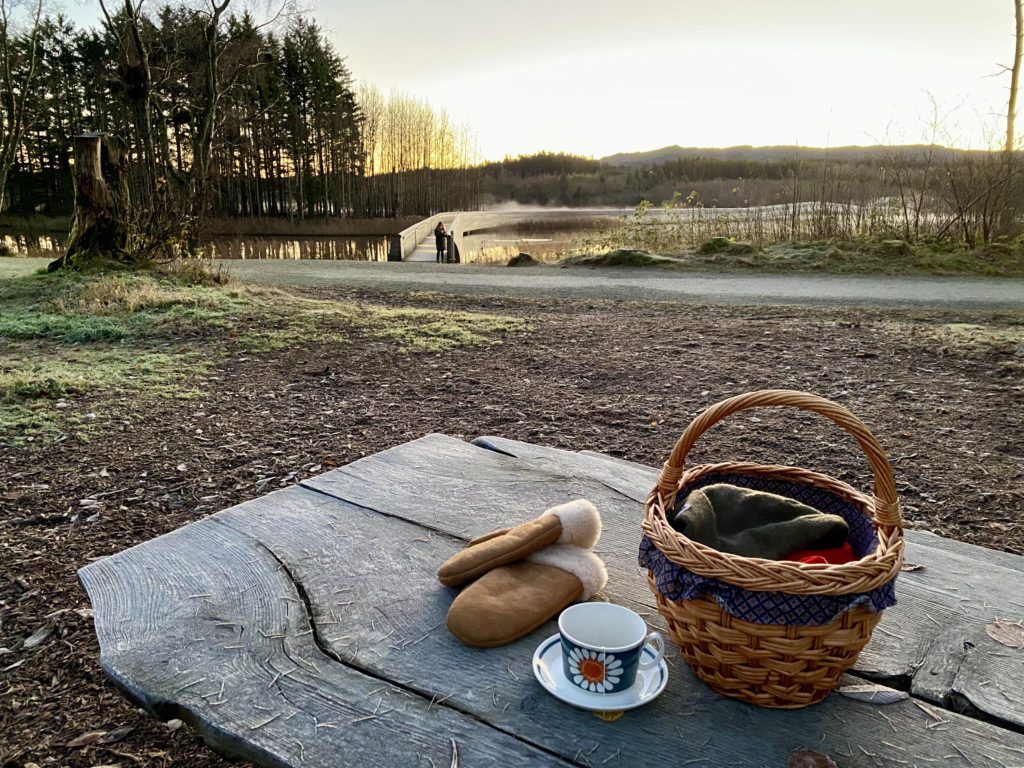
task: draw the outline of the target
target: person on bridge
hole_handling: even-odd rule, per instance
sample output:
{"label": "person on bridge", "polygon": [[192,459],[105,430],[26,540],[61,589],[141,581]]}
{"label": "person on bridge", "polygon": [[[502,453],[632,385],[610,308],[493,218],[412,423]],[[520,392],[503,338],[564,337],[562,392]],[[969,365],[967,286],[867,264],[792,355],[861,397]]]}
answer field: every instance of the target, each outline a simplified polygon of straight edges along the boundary
{"label": "person on bridge", "polygon": [[444,226],[443,222],[439,221],[437,225],[434,229],[435,240],[437,252],[436,262],[440,263],[447,260],[447,232]]}

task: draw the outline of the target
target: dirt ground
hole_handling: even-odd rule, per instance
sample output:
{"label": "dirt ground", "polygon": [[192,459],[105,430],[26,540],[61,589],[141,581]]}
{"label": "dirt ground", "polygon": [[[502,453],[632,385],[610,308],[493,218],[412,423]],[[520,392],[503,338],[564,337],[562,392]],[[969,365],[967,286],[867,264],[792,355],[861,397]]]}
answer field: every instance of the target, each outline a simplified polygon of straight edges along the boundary
{"label": "dirt ground", "polygon": [[[791,308],[698,307],[675,304],[391,296],[319,291],[315,294],[396,304],[415,303],[528,317],[530,331],[506,337],[501,345],[432,353],[404,353],[387,341],[296,346],[285,350],[233,357],[196,382],[206,396],[188,401],[113,402],[82,395],[67,402],[100,426],[87,443],[74,437],[54,445],[0,446],[0,766],[223,765],[187,725],[174,730],[141,714],[107,683],[101,671],[86,595],[74,577],[77,568],[206,515],[432,431],[470,438],[487,433],[566,448],[598,450],[653,465],[663,461],[683,428],[701,408],[733,394],[771,386],[808,390],[842,402],[868,422],[891,455],[908,525],[1024,555],[1024,451],[1021,316]],[[865,462],[845,434],[819,420],[775,409],[738,415],[713,430],[698,446],[694,460],[754,459],[817,468],[865,488],[869,480]],[[53,631],[33,649],[22,643],[42,626]],[[83,747],[67,746],[91,730],[108,733]]]}

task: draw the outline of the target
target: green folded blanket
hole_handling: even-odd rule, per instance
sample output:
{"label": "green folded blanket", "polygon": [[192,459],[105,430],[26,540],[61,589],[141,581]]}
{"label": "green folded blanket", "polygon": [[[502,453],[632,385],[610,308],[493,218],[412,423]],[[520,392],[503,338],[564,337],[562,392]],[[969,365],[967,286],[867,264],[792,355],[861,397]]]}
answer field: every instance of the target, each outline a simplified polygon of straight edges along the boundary
{"label": "green folded blanket", "polygon": [[749,557],[781,559],[798,550],[840,547],[848,539],[849,531],[846,521],[838,515],[826,514],[800,502],[774,494],[746,489],[727,484],[715,484],[690,492],[683,505],[670,521],[673,528],[693,540],[723,552]]}

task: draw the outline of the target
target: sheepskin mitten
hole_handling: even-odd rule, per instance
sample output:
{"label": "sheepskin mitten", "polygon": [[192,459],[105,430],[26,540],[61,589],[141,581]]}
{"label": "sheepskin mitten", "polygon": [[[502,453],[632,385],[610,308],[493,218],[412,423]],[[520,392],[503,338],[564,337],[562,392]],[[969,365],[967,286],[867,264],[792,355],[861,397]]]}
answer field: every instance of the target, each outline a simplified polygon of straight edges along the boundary
{"label": "sheepskin mitten", "polygon": [[495,647],[512,642],[532,632],[573,602],[587,600],[603,588],[607,581],[607,573],[603,562],[592,552],[577,546],[555,544],[534,552],[521,561],[493,568],[464,590],[456,597],[447,615],[447,628],[464,644],[476,647]]}
{"label": "sheepskin mitten", "polygon": [[781,560],[794,552],[805,549],[827,549],[842,546],[849,536],[848,524],[841,516],[823,513],[798,501],[770,493],[740,488],[729,484],[715,484],[690,492],[683,505],[670,521],[673,528],[693,540],[723,552],[749,557]]}
{"label": "sheepskin mitten", "polygon": [[599,515],[593,504],[582,498],[549,509],[537,519],[474,539],[468,547],[455,555],[442,565],[438,572],[438,579],[446,586],[459,586],[479,577],[495,568],[522,560],[533,553],[554,544],[572,545],[578,548],[591,548],[600,537],[601,523]]}

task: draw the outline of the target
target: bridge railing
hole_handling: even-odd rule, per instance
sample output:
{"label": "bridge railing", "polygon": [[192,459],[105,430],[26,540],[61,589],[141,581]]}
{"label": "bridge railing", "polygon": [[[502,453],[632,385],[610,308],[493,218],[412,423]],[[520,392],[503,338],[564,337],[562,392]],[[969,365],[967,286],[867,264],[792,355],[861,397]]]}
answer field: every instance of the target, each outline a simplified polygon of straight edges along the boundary
{"label": "bridge railing", "polygon": [[457,216],[457,212],[443,212],[427,218],[411,226],[392,236],[389,248],[388,261],[402,261],[414,251],[422,240],[432,233],[437,221],[444,221],[446,229],[451,230],[451,225]]}
{"label": "bridge railing", "polygon": [[[424,239],[430,235],[438,220],[443,221],[450,236],[448,243],[448,260],[453,262],[460,261],[464,251],[463,245],[465,237],[477,231],[498,226],[551,218],[575,217],[596,218],[617,218],[631,213],[633,209],[562,209],[558,210],[529,210],[513,212],[503,211],[475,211],[445,212],[426,218],[392,237],[388,261],[401,261],[408,257]],[[653,211],[653,218],[660,218],[663,212]]]}

